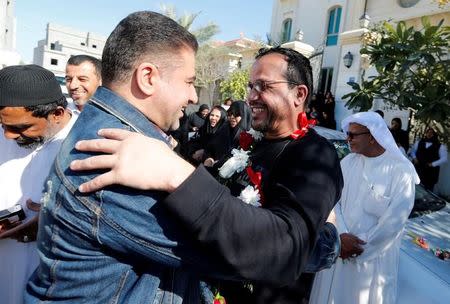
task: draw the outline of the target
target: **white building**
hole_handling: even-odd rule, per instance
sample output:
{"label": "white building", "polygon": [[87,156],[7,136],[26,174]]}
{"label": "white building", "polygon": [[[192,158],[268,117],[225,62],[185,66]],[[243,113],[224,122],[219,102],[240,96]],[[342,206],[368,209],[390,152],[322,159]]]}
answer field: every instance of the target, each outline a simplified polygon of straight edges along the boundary
{"label": "white building", "polygon": [[[242,32],[239,38],[227,41],[215,41],[212,46],[219,50],[213,59],[212,57],[212,62],[201,62],[201,58],[197,60],[197,64],[201,66],[205,65],[209,66],[205,69],[209,73],[208,78],[216,80],[205,87],[197,87],[197,91],[199,98],[199,103],[205,103],[210,105],[215,104],[219,104],[223,101],[221,95],[219,88],[220,82],[228,76],[229,74],[238,69],[248,69],[254,61],[254,57],[260,47],[264,47],[263,43],[246,37]],[[202,78],[199,72],[197,74],[197,79]]]}
{"label": "white building", "polygon": [[[310,56],[313,68],[316,91],[331,91],[336,99],[335,115],[338,129],[340,129],[340,121],[353,112],[346,108],[342,96],[352,91],[347,82],[351,81],[360,82],[362,73],[366,70],[365,77],[375,74],[374,69],[369,67],[367,60],[361,57],[360,52],[362,35],[367,29],[367,22],[376,23],[386,20],[390,20],[394,22],[405,21],[408,26],[416,26],[420,29],[422,16],[428,16],[432,24],[436,24],[443,18],[445,26],[450,24],[450,5],[439,8],[437,1],[431,0],[274,0],[270,35],[274,41],[285,42],[284,46],[294,48],[302,52],[307,48],[306,56]],[[393,117],[400,117],[405,128],[408,124],[409,115],[407,111],[397,111],[386,108],[382,100],[374,101],[373,109],[382,109],[385,113],[385,121],[389,123]],[[443,194],[450,195],[450,162],[443,166],[437,190]],[[343,57],[350,53],[352,57],[352,63],[347,67],[343,61]],[[301,42],[296,41],[299,35],[303,38]]]}
{"label": "white building", "polygon": [[21,61],[21,57],[16,50],[16,19],[14,13],[15,4],[15,0],[0,0],[0,69],[6,66],[19,64]]}
{"label": "white building", "polygon": [[[439,8],[437,2],[432,0],[309,0],[274,0],[271,29],[270,33],[273,40],[280,42],[292,42],[288,46],[296,39],[300,30],[303,37],[302,43],[314,48],[312,61],[319,64],[314,67],[315,77],[315,89],[322,92],[331,91],[336,98],[336,113],[337,127],[341,128],[339,122],[349,114],[341,97],[351,91],[351,87],[346,83],[350,81],[359,82],[363,70],[368,68],[366,62],[360,58],[361,37],[364,32],[364,16],[369,16],[371,24],[385,20],[400,21],[406,21],[408,25],[420,25],[420,17],[429,16],[432,23],[436,23],[441,19],[446,19],[446,25],[450,23],[450,7]],[[393,112],[387,111],[385,118],[389,123],[392,118],[400,115],[403,121],[403,125],[407,127],[408,114],[403,111]],[[343,57],[349,52],[354,57],[351,67],[346,67],[343,63]],[[374,109],[383,108],[383,102],[375,102]],[[373,72],[369,69],[366,73],[366,78]]]}
{"label": "white building", "polygon": [[101,58],[102,52],[107,38],[90,32],[84,32],[74,29],[56,24],[48,23],[46,30],[46,38],[42,40],[38,41],[38,46],[34,48],[33,63],[41,66],[51,71],[58,76],[64,76],[66,63],[71,56],[83,54],[92,56],[97,58]]}

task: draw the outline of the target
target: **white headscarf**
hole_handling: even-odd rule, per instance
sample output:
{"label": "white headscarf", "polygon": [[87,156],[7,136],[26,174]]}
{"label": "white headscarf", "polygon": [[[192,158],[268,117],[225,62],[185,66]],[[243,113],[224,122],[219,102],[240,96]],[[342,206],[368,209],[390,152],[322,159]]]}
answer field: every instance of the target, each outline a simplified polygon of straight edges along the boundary
{"label": "white headscarf", "polygon": [[348,129],[350,123],[356,123],[364,126],[368,128],[371,134],[380,145],[389,153],[394,157],[400,161],[407,163],[411,170],[411,174],[414,174],[415,183],[419,185],[420,180],[413,165],[402,153],[399,149],[394,139],[385,122],[381,116],[377,113],[373,112],[361,112],[352,115],[346,118],[342,122],[342,127],[344,132],[347,133]]}

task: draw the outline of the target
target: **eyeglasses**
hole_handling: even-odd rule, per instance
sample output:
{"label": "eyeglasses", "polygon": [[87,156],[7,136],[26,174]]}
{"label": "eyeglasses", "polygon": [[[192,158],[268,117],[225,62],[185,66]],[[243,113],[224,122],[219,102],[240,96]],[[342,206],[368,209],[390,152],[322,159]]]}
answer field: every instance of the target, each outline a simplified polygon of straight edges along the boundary
{"label": "eyeglasses", "polygon": [[365,134],[369,134],[371,133],[367,131],[367,132],[356,133],[350,132],[348,132],[350,131],[346,132],[347,136],[349,139],[353,139],[356,135],[357,136]]}
{"label": "eyeglasses", "polygon": [[248,82],[247,88],[249,93],[254,89],[259,94],[270,88],[270,85],[280,83],[286,83],[294,85],[298,85],[298,83],[290,81],[271,81],[257,80],[254,82]]}

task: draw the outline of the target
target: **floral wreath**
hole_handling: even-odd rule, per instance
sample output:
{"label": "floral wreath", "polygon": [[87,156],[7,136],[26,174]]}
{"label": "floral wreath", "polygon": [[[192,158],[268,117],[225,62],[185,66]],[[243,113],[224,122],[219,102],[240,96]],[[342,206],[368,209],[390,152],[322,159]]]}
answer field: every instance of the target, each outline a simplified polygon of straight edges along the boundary
{"label": "floral wreath", "polygon": [[[230,152],[233,156],[226,161],[219,169],[219,176],[224,179],[230,179],[235,173],[239,173],[245,170],[251,183],[243,189],[238,197],[240,199],[245,203],[260,207],[264,201],[264,197],[261,188],[262,176],[261,172],[255,171],[252,169],[249,154],[255,146],[264,136],[261,132],[251,129],[247,132],[241,132],[239,140],[240,149],[234,149]],[[298,115],[297,121],[299,128],[293,132],[290,136],[292,139],[296,140],[301,138],[307,134],[310,127],[316,124],[315,120],[308,120],[305,112],[303,112]]]}
{"label": "floral wreath", "polygon": [[444,249],[437,247],[431,247],[426,240],[422,237],[415,234],[409,231],[408,235],[412,237],[412,242],[421,248],[431,252],[437,257],[442,260],[446,260],[450,259],[450,250],[448,249]]}

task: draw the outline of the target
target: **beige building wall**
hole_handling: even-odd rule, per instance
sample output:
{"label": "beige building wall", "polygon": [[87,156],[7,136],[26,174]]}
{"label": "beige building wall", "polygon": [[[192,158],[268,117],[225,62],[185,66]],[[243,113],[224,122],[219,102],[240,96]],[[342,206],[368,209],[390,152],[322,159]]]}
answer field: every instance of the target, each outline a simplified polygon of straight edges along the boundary
{"label": "beige building wall", "polygon": [[21,58],[20,54],[16,50],[16,28],[15,5],[15,0],[0,0],[0,69],[6,66],[19,64],[21,62]]}
{"label": "beige building wall", "polygon": [[53,23],[48,23],[46,30],[46,38],[39,41],[37,46],[34,50],[33,63],[44,67],[59,76],[65,76],[65,68],[67,61],[71,56],[83,54],[92,56],[97,58],[101,58],[102,52],[107,38],[94,33],[81,31]]}

